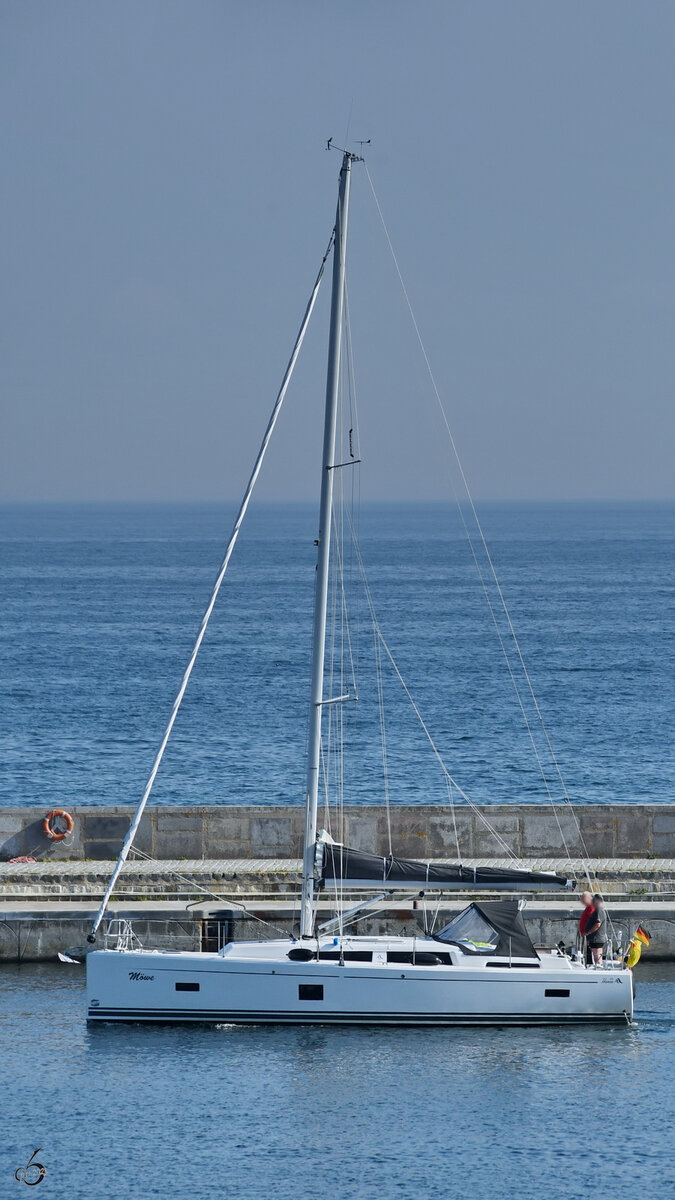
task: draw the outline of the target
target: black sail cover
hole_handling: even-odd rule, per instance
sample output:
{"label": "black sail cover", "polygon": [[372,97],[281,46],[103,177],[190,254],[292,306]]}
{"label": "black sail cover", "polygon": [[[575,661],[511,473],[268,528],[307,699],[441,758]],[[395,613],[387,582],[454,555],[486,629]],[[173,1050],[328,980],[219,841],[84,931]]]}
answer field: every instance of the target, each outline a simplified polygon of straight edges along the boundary
{"label": "black sail cover", "polygon": [[527,890],[570,889],[575,886],[573,881],[552,872],[540,872],[497,867],[466,867],[458,863],[431,863],[404,859],[393,856],[379,856],[352,849],[344,845],[324,842],[322,846],[323,856],[319,886],[325,887],[335,883],[365,888],[459,889],[464,890],[474,887],[483,890]]}

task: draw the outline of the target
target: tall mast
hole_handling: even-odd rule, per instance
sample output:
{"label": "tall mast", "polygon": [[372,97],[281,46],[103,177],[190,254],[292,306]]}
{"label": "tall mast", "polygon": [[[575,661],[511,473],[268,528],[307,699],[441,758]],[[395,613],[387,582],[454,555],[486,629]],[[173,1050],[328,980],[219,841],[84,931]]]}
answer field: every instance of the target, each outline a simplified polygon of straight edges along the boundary
{"label": "tall mast", "polygon": [[345,150],[340,174],[335,233],[323,451],[320,510],[314,608],[305,823],[300,930],[301,937],[311,937],[314,923],[313,899],[321,738],[325,650],[336,433],[344,295],[345,263],[351,166],[356,156]]}

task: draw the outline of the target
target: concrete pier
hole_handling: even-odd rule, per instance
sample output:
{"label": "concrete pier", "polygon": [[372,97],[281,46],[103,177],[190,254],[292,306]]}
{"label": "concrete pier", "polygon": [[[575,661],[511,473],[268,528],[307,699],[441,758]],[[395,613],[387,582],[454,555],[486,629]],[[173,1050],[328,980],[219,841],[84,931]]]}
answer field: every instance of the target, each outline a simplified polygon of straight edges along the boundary
{"label": "concrete pier", "polygon": [[[110,904],[110,920],[129,919],[142,945],[149,949],[198,950],[216,949],[227,941],[298,934],[298,905],[296,901],[260,900],[238,909],[224,898],[218,902],[195,902],[189,909],[183,901],[133,901]],[[0,901],[0,962],[52,960],[62,951],[86,948],[86,940],[96,908],[95,904],[51,902],[19,904]],[[609,900],[606,906],[617,935],[620,931],[624,948],[639,922],[653,935],[650,946],[644,950],[644,959],[675,961],[675,904],[670,900],[640,900]],[[550,900],[530,899],[523,914],[535,945],[556,946],[561,940],[567,946],[574,944],[580,906],[572,900]],[[370,934],[399,933],[410,934],[424,928],[424,914],[420,901],[391,900],[377,913],[359,922],[356,931]],[[435,914],[435,928],[439,928],[476,895],[454,896],[437,907],[435,900],[428,903],[426,915]],[[328,919],[336,907],[327,900],[319,904],[319,919]],[[105,944],[101,935],[98,945]]]}
{"label": "concrete pier", "polygon": [[[503,805],[455,806],[453,819],[450,808],[433,805],[345,806],[343,840],[353,847],[378,853],[388,851],[389,825],[393,853],[410,858],[450,859],[465,858],[493,859],[505,854],[491,829],[501,837],[513,854],[522,859],[547,857],[638,858],[675,858],[675,805],[631,804],[593,805]],[[147,807],[136,838],[137,849],[159,861],[185,859],[300,858],[305,809],[300,806],[240,806],[217,804],[195,808]],[[47,809],[32,807],[0,808],[0,861],[28,854],[43,860],[106,860],[116,858],[134,812],[131,806],[70,808],[75,828],[63,842],[50,842],[43,833],[42,821]]]}
{"label": "concrete pier", "polygon": [[[147,948],[208,949],[225,936],[266,937],[297,928],[302,809],[245,807],[147,810],[137,846],[144,856],[125,863],[109,914],[132,919],[135,931]],[[468,867],[483,864],[556,871],[575,877],[582,888],[590,878],[606,895],[611,919],[626,941],[639,921],[651,930],[652,942],[644,957],[675,959],[675,805],[567,806],[556,809],[517,805],[454,810],[461,861]],[[0,809],[0,939],[0,962],[55,958],[58,951],[83,944],[132,816],[132,808],[73,808],[74,830],[63,842],[49,842],[42,830],[42,809]],[[390,808],[391,843],[395,854],[432,861],[458,861],[452,812],[434,806]],[[535,943],[572,943],[580,906],[575,897],[549,893],[532,897],[525,911]],[[344,836],[351,844],[380,853],[388,853],[387,811],[382,805],[347,809]],[[381,912],[358,923],[362,932],[409,932],[422,926],[423,912],[410,901],[391,900]],[[477,895],[444,895],[437,920],[443,922]],[[519,857],[511,861],[486,827],[486,819]],[[327,895],[320,904],[327,916],[335,907]],[[39,860],[27,863],[7,861],[23,854]],[[350,907],[358,896],[346,894],[343,906]]]}

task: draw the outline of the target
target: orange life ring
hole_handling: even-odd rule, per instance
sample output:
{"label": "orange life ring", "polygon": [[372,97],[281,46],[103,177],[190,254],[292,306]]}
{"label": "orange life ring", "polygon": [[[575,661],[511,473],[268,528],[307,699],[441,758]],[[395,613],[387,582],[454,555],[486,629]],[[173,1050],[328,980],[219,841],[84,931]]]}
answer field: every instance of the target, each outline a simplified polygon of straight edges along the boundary
{"label": "orange life ring", "polygon": [[[51,840],[60,841],[73,831],[74,825],[74,819],[68,812],[62,809],[52,809],[44,818],[42,824],[42,828],[45,835]],[[58,825],[54,824],[59,817],[60,821]],[[61,827],[64,822],[65,828]]]}

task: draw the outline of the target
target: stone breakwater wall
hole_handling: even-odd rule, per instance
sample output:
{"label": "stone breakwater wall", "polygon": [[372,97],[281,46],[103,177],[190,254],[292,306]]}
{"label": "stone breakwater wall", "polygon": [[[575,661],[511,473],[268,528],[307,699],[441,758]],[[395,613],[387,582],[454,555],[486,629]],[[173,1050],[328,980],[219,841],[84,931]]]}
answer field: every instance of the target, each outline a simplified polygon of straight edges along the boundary
{"label": "stone breakwater wall", "polygon": [[[229,939],[245,940],[297,934],[298,906],[281,901],[244,912],[213,904],[191,908],[188,913],[178,904],[113,904],[109,913],[132,920],[135,934],[146,949],[203,951],[217,949]],[[0,926],[0,962],[51,961],[66,949],[85,948],[96,905],[54,903],[35,907],[18,905],[3,911]],[[653,939],[644,953],[644,961],[675,961],[675,905],[658,900],[650,903],[608,903],[614,938],[620,933],[624,947],[639,922],[647,925]],[[554,901],[539,902],[530,900],[524,914],[529,933],[536,945],[554,946],[561,940],[568,946],[573,944],[580,911],[578,900],[562,903]],[[386,911],[366,918],[358,925],[358,933],[378,935],[410,935],[423,929],[422,912],[401,901]],[[444,902],[436,915],[439,928],[467,903],[466,896]],[[260,923],[261,919],[272,923],[272,927]]]}
{"label": "stone breakwater wall", "polygon": [[[410,858],[457,859],[455,824],[462,858],[501,858],[506,853],[485,822],[491,826],[518,858],[565,857],[617,858],[675,858],[675,805],[635,804],[610,805],[538,806],[530,805],[456,806],[453,820],[451,809],[435,806],[392,806],[389,810],[393,854]],[[157,860],[299,858],[305,817],[302,806],[213,806],[197,807],[147,807],[135,843],[139,850]],[[73,807],[74,829],[62,842],[49,841],[41,828],[46,807],[0,808],[0,862],[26,854],[41,860],[108,860],[116,858],[134,813],[132,807]],[[387,854],[389,842],[386,806],[355,806],[345,808],[345,841],[356,848]]]}

